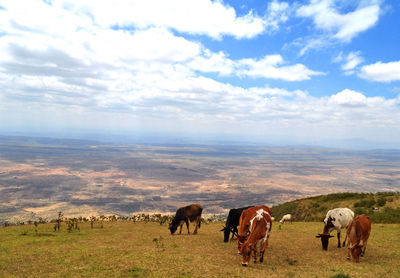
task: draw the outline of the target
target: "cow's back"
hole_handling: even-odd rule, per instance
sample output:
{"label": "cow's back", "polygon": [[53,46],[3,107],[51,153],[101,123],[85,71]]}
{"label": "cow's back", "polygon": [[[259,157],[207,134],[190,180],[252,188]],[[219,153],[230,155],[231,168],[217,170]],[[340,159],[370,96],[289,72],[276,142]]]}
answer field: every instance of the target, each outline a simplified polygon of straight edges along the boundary
{"label": "cow's back", "polygon": [[239,237],[241,237],[245,236],[245,233],[247,233],[248,229],[250,226],[250,222],[254,217],[257,213],[258,210],[262,209],[265,211],[271,216],[271,211],[269,207],[265,206],[255,206],[244,210],[243,211],[240,217],[239,224]]}
{"label": "cow's back", "polygon": [[190,221],[194,221],[197,217],[201,216],[203,208],[200,204],[193,204],[188,206],[187,206],[183,209],[185,209],[185,213],[186,217],[188,217]]}
{"label": "cow's back", "polygon": [[363,214],[359,215],[354,219],[354,221],[356,225],[357,237],[359,237],[360,240],[367,240],[370,234],[371,229],[371,225],[370,218],[367,216]]}
{"label": "cow's back", "polygon": [[326,225],[329,217],[336,219],[333,222],[336,228],[340,229],[348,227],[354,216],[354,212],[348,208],[334,208],[336,209],[329,210],[326,215],[326,219],[325,217],[324,222]]}

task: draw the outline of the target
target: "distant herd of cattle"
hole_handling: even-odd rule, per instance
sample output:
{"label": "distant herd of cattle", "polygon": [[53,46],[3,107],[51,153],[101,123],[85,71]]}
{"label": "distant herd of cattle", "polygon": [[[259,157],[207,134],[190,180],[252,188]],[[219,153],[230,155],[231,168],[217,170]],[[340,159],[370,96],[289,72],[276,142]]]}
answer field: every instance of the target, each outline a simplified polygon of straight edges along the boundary
{"label": "distant herd of cattle", "polygon": [[[271,215],[271,210],[266,206],[249,206],[251,207],[235,208],[230,210],[226,222],[225,226],[222,230],[224,233],[224,242],[228,242],[231,233],[232,235],[231,240],[235,239],[238,243],[238,254],[242,256],[242,265],[247,267],[253,253],[254,262],[263,262],[264,253],[267,246],[269,237],[274,219]],[[347,259],[350,260],[350,255],[355,262],[359,262],[359,258],[364,255],[371,229],[371,223],[369,217],[363,214],[359,215],[354,218],[354,212],[347,208],[336,208],[328,211],[324,220],[324,225],[323,232],[317,235],[321,240],[323,250],[327,250],[329,238],[334,237],[329,234],[334,230],[337,230],[338,248],[344,247],[347,239],[348,252]],[[201,224],[201,216],[203,209],[201,205],[197,204],[192,204],[178,209],[168,228],[173,236],[179,226],[180,228],[179,234],[181,234],[184,222],[190,235],[189,222],[195,222],[195,229],[193,234],[196,234]],[[293,217],[289,214],[285,214],[280,221],[280,225],[287,221],[292,223]],[[340,239],[341,229],[347,229],[346,236],[342,246]]]}

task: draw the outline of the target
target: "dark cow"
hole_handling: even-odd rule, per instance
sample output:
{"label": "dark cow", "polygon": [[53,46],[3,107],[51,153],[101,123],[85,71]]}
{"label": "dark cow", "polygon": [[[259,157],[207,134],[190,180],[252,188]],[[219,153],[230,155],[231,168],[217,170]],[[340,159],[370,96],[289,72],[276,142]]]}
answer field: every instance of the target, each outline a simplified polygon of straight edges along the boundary
{"label": "dark cow", "polygon": [[189,221],[191,222],[196,221],[196,225],[193,234],[197,234],[197,229],[200,228],[201,222],[201,214],[203,209],[201,205],[197,204],[193,204],[186,206],[178,209],[174,218],[170,224],[169,229],[172,235],[174,234],[178,227],[179,225],[180,227],[179,235],[180,233],[181,235],[183,223],[186,223],[188,234],[190,234],[189,225]]}
{"label": "dark cow", "polygon": [[253,207],[251,206],[247,207],[239,208],[234,208],[229,211],[225,226],[221,231],[225,232],[224,233],[224,242],[228,242],[229,240],[230,233],[232,233],[232,235],[231,239],[233,239],[233,237],[238,235],[238,231],[237,227],[239,224],[239,220],[241,215],[243,211],[243,210]]}
{"label": "dark cow", "polygon": [[[351,221],[347,229],[348,245],[348,254],[347,259],[350,260],[350,254],[355,262],[359,263],[359,257],[364,255],[367,244],[368,239],[371,231],[371,223],[369,217],[363,214],[357,216]],[[360,244],[361,240],[363,243],[362,245]]]}
{"label": "dark cow", "polygon": [[258,211],[262,210],[264,214],[269,214],[271,217],[271,211],[269,207],[265,206],[254,206],[256,207],[251,207],[247,209],[243,210],[239,220],[238,239],[238,253],[240,256],[241,252],[241,247],[247,239],[248,236],[250,232],[250,228],[252,223],[252,220],[257,213],[257,211]]}

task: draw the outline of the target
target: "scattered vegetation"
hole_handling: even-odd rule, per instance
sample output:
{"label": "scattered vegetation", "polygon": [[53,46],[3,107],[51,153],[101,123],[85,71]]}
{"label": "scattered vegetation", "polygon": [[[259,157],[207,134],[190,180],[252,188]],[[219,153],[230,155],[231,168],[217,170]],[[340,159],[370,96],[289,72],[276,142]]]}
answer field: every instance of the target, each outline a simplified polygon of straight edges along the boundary
{"label": "scattered vegetation", "polygon": [[295,221],[322,221],[324,218],[328,210],[338,207],[348,207],[353,210],[357,214],[365,214],[369,216],[374,223],[400,223],[400,192],[380,192],[378,193],[338,193],[311,197],[297,200],[274,206],[271,208],[273,216],[277,219],[280,219],[284,214],[291,213],[294,217]]}

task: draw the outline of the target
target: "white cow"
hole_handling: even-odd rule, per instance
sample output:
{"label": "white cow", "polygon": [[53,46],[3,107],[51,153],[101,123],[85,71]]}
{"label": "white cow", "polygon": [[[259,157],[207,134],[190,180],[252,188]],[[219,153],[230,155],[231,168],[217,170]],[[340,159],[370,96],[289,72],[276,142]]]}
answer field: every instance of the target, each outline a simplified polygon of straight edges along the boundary
{"label": "white cow", "polygon": [[282,224],[286,221],[290,221],[291,224],[292,222],[292,216],[291,214],[287,214],[285,215],[284,215],[280,221],[280,224]]}
{"label": "white cow", "polygon": [[[340,241],[340,237],[341,229],[347,228],[349,224],[354,217],[354,212],[348,208],[336,208],[328,211],[324,220],[324,228],[323,233],[318,235],[317,237],[321,238],[322,246],[324,250],[327,250],[329,237],[334,237],[329,234],[334,230],[338,231],[337,232],[338,244],[338,248],[342,247],[341,246]],[[344,247],[347,237],[346,236],[343,245]]]}

